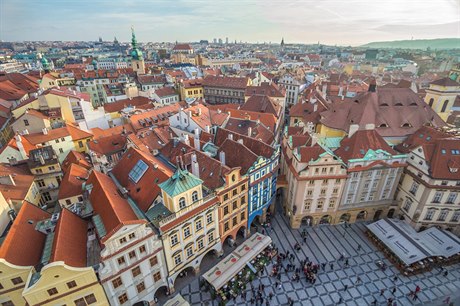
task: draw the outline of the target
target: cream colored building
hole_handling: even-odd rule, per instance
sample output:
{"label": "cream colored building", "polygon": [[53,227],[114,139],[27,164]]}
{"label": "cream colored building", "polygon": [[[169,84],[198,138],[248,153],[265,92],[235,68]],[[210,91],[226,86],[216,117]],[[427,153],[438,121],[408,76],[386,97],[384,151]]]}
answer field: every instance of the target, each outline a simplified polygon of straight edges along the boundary
{"label": "cream colored building", "polygon": [[399,150],[408,154],[408,164],[401,181],[396,198],[400,207],[400,215],[417,230],[422,230],[428,227],[437,226],[452,231],[458,236],[460,232],[460,171],[460,139],[448,134],[430,127],[423,127],[399,146]]}
{"label": "cream colored building", "polygon": [[460,95],[460,84],[446,77],[442,79],[437,80],[431,83],[429,87],[426,91],[425,101],[445,122],[448,117],[456,99],[457,95]]}
{"label": "cream colored building", "polygon": [[212,252],[219,255],[222,253],[222,247],[219,230],[217,199],[214,194],[208,194],[201,184],[204,182],[186,170],[178,169],[171,178],[160,184],[164,206],[158,206],[156,211],[157,215],[152,218],[157,220],[163,242],[164,249],[169,275],[168,280],[170,292],[174,291],[174,284],[179,273],[186,271],[197,273],[200,271],[200,265],[203,258],[207,253]]}

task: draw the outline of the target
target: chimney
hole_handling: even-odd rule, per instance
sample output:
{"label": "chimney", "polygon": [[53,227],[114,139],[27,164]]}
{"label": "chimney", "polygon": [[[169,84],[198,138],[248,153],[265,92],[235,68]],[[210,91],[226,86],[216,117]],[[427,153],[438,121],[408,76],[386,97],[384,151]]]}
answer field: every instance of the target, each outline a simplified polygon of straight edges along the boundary
{"label": "chimney", "polygon": [[210,133],[210,128],[207,124],[205,127],[205,129],[206,133]]}
{"label": "chimney", "polygon": [[318,108],[318,103],[315,103],[314,106],[313,111],[316,112]]}
{"label": "chimney", "polygon": [[342,98],[343,94],[343,88],[340,84],[338,95],[339,96],[341,96]]}
{"label": "chimney", "polygon": [[183,137],[184,143],[188,145],[190,145],[189,135],[188,134],[184,134]]}
{"label": "chimney", "polygon": [[323,84],[322,87],[322,94],[323,98],[326,98],[327,90],[327,84]]}
{"label": "chimney", "polygon": [[222,150],[219,154],[219,159],[222,164],[225,165],[225,152],[223,151]]}
{"label": "chimney", "polygon": [[238,139],[238,141],[237,142],[241,144],[245,144],[244,143],[243,139]]}
{"label": "chimney", "polygon": [[233,134],[229,134],[228,137],[228,139],[233,140]]}
{"label": "chimney", "polygon": [[0,176],[0,184],[12,186],[16,186],[16,184],[12,175],[10,174],[6,175],[4,175]]}
{"label": "chimney", "polygon": [[200,130],[197,128],[195,128],[194,133],[194,137],[195,139],[199,139],[200,137]]}
{"label": "chimney", "polygon": [[359,125],[355,124],[351,124],[353,125],[350,125],[348,135],[349,139],[350,138],[354,135],[355,132],[359,130]]}
{"label": "chimney", "polygon": [[376,81],[375,79],[372,79],[369,84],[369,86],[368,91],[371,92],[376,92],[376,86],[377,88]]}
{"label": "chimney", "polygon": [[219,108],[217,111],[218,115],[219,114],[222,112]]}
{"label": "chimney", "polygon": [[47,136],[48,132],[47,128],[43,128],[42,131],[45,136],[46,134]]}
{"label": "chimney", "polygon": [[198,151],[200,151],[200,143],[199,139],[195,138],[194,141],[194,148]]}
{"label": "chimney", "polygon": [[248,127],[248,137],[252,137],[252,127]]}
{"label": "chimney", "polygon": [[198,111],[198,116],[201,116],[202,114],[202,110],[199,106]]}
{"label": "chimney", "polygon": [[27,154],[24,147],[22,143],[22,139],[20,135],[16,135],[15,138],[17,147],[18,147],[22,160],[27,159]]}
{"label": "chimney", "polygon": [[188,116],[191,120],[192,116],[192,111],[188,111]]}
{"label": "chimney", "polygon": [[39,154],[39,160],[41,165],[45,165],[45,161],[44,158],[42,154]]}
{"label": "chimney", "polygon": [[311,146],[314,146],[317,142],[318,139],[316,135],[312,135],[311,138]]}
{"label": "chimney", "polygon": [[197,162],[197,158],[196,153],[192,153],[191,157],[191,161],[192,163]]}

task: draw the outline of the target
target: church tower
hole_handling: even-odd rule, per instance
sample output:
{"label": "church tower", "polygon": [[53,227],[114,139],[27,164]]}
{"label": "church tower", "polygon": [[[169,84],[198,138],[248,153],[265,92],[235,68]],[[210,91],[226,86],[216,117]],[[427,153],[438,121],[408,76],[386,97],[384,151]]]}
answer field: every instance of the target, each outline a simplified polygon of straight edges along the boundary
{"label": "church tower", "polygon": [[143,55],[141,51],[137,48],[137,42],[133,26],[131,29],[132,31],[132,38],[131,65],[134,72],[139,75],[141,74],[145,74],[145,65]]}
{"label": "church tower", "polygon": [[281,41],[281,45],[280,43],[281,47],[281,49],[284,50],[284,44],[285,46],[284,41],[284,36]]}

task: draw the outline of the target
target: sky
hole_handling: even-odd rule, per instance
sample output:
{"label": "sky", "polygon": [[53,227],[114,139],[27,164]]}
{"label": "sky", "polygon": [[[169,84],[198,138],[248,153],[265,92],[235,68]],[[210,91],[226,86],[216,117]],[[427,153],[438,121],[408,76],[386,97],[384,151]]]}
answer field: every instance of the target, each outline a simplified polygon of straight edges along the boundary
{"label": "sky", "polygon": [[230,41],[257,42],[280,42],[284,36],[285,43],[318,43],[334,45],[359,45],[374,41],[460,37],[460,0],[283,0],[94,0],[0,0],[0,40],[7,41],[40,40],[78,40],[93,41],[101,37],[105,40],[113,40],[115,35],[119,41],[129,41],[131,25],[135,28],[137,39],[141,42],[189,42],[204,39],[223,38],[228,37]]}

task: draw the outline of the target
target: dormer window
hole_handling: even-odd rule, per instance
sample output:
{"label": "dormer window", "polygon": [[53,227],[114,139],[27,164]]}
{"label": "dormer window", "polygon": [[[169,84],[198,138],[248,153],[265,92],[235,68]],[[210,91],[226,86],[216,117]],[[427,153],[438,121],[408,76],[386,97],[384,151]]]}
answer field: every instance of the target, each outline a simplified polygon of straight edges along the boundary
{"label": "dormer window", "polygon": [[410,123],[405,123],[401,126],[404,128],[408,128],[412,127]]}
{"label": "dormer window", "polygon": [[389,126],[385,123],[383,123],[378,126],[381,128],[386,128]]}
{"label": "dormer window", "polygon": [[184,197],[181,197],[179,200],[179,207],[180,209],[184,209],[186,206],[186,202]]}

